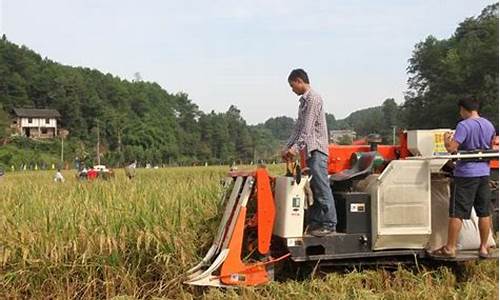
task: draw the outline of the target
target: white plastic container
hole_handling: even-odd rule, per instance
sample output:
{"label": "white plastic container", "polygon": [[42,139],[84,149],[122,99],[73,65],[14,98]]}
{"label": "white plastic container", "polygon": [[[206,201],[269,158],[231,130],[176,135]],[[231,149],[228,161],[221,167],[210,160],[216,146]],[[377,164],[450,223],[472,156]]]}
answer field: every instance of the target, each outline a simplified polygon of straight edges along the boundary
{"label": "white plastic container", "polygon": [[296,184],[294,177],[288,177],[282,176],[276,178],[275,187],[275,193],[276,217],[273,232],[274,235],[285,238],[299,238],[303,237],[305,197],[304,187],[309,177],[303,176],[300,184]]}
{"label": "white plastic container", "polygon": [[[431,129],[429,130],[411,130],[407,131],[408,149],[413,155],[418,156],[435,156],[446,155],[448,154],[444,146],[444,141],[443,137],[444,133],[452,131],[451,129]],[[430,168],[432,173],[437,173],[448,160],[449,159],[435,159],[430,162]]]}

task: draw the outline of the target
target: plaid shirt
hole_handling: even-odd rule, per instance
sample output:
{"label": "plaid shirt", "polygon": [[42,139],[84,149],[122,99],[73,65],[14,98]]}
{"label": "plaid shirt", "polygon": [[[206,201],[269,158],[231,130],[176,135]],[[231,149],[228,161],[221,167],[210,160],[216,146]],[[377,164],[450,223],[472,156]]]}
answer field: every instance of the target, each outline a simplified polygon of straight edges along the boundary
{"label": "plaid shirt", "polygon": [[300,104],[299,108],[298,119],[295,125],[294,130],[287,142],[287,148],[290,148],[298,152],[305,149],[307,154],[308,154],[315,150],[321,151],[328,156],[328,137],[325,113],[323,106],[323,101],[320,95],[310,88],[300,99]]}

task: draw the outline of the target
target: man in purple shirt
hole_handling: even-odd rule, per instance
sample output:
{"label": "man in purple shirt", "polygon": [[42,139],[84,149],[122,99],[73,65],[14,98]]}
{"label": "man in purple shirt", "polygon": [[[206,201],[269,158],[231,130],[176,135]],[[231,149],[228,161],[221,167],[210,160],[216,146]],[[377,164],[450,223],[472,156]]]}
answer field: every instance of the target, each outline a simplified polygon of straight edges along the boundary
{"label": "man in purple shirt", "polygon": [[309,208],[308,213],[309,221],[308,232],[315,236],[322,237],[335,232],[337,220],[335,205],[333,196],[329,181],[327,168],[328,154],[328,138],[326,120],[322,98],[318,93],[311,89],[307,73],[301,69],[295,69],[290,74],[288,78],[289,85],[294,93],[300,96],[300,101],[298,118],[293,132],[288,141],[285,148],[282,153],[283,159],[288,160],[296,155],[301,151],[306,154],[306,160],[309,171],[312,176],[311,183],[311,188],[313,193],[314,201],[313,205]]}
{"label": "man in purple shirt", "polygon": [[[463,161],[458,161],[455,168],[453,181],[451,187],[451,196],[449,208],[448,241],[446,245],[435,251],[435,254],[450,257],[456,256],[456,245],[463,219],[469,219],[473,206],[479,219],[479,227],[481,244],[479,250],[479,255],[482,259],[488,257],[488,249],[487,242],[491,226],[490,207],[490,196],[489,181],[490,171],[489,162]],[[465,150],[483,150],[490,149],[496,134],[494,127],[487,119],[480,117],[478,112],[480,104],[477,99],[470,97],[466,97],[459,101],[460,114],[463,119],[457,126],[454,135],[450,133],[445,133],[444,138],[445,146],[449,153],[454,153]]]}

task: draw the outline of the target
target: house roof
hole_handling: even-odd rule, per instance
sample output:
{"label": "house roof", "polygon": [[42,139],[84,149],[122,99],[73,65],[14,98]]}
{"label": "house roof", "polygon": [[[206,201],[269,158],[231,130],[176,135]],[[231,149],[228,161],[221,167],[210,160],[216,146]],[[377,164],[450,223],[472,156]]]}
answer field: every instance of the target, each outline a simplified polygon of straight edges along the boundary
{"label": "house roof", "polygon": [[60,118],[61,116],[59,112],[57,110],[53,109],[42,109],[20,108],[14,108],[13,110],[15,115],[19,117],[40,118]]}
{"label": "house roof", "polygon": [[330,130],[330,134],[355,134],[357,133],[353,130],[345,129],[347,130]]}

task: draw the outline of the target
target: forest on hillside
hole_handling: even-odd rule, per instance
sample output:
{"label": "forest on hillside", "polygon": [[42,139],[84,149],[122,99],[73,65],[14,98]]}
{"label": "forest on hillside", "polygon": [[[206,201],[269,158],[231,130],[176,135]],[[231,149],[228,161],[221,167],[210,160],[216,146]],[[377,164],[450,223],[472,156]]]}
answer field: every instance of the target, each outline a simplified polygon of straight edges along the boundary
{"label": "forest on hillside", "polygon": [[[69,130],[65,158],[70,163],[76,157],[91,164],[96,154],[97,128],[100,134],[102,160],[110,165],[117,166],[136,160],[153,164],[231,163],[278,159],[278,150],[294,126],[294,119],[286,116],[274,117],[261,124],[249,125],[242,117],[236,105],[230,106],[226,112],[202,112],[186,93],[170,93],[154,82],[130,81],[89,68],[65,66],[40,55],[24,46],[10,42],[4,34],[0,41],[0,142],[0,166],[40,163],[57,163],[60,141],[42,144],[20,138],[9,139],[9,113],[15,107],[55,108],[62,114],[61,126]],[[458,119],[457,100],[466,95],[473,95],[482,101],[481,113],[492,121],[498,131],[498,3],[487,7],[476,17],[466,18],[451,37],[440,40],[430,36],[416,44],[407,69],[409,76],[404,104],[397,104],[393,98],[384,99],[382,105],[357,111],[342,120],[336,120],[333,114],[327,114],[328,129],[353,129],[361,136],[374,132],[379,133],[388,141],[393,128],[454,128]]]}

